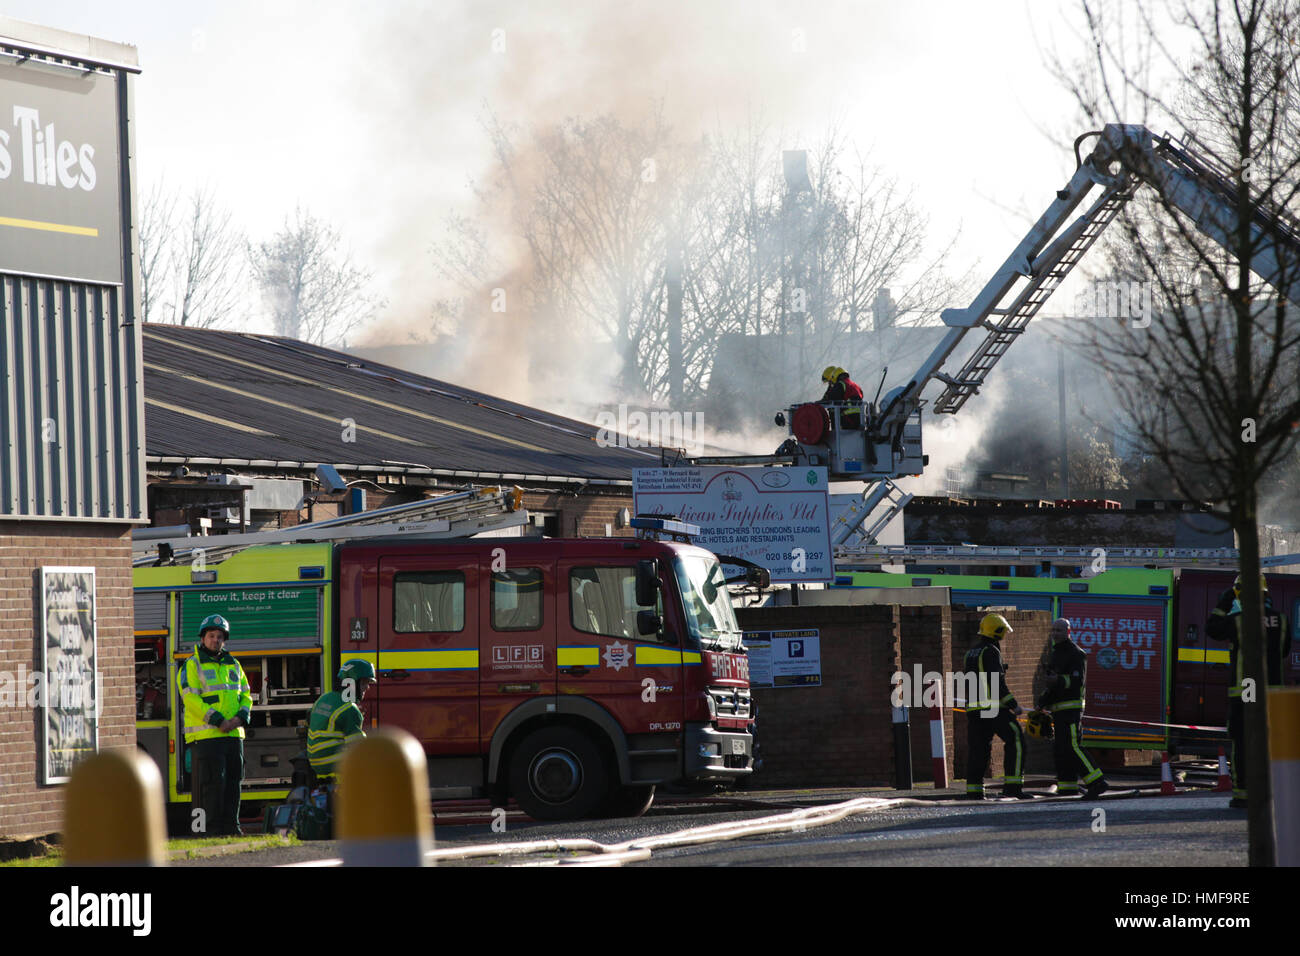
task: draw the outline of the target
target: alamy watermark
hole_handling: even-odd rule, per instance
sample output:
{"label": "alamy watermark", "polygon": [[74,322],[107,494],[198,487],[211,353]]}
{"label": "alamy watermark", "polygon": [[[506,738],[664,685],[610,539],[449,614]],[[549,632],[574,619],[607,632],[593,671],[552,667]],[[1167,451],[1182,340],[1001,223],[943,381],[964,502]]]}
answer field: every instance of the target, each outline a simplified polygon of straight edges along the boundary
{"label": "alamy watermark", "polygon": [[597,414],[595,423],[597,427],[596,442],[601,447],[655,447],[680,449],[689,454],[697,454],[703,450],[701,438],[704,426],[702,412],[673,412],[658,410],[647,412],[620,404],[616,412],[611,410],[602,411]]}
{"label": "alamy watermark", "polygon": [[1093,281],[1085,283],[1075,299],[1075,313],[1080,317],[1126,319],[1131,320],[1133,328],[1146,328],[1150,326],[1152,314],[1152,283],[1148,281]]}
{"label": "alamy watermark", "polygon": [[102,675],[96,670],[92,679],[88,673],[75,671],[59,675],[50,680],[42,670],[29,671],[21,664],[18,671],[0,671],[0,707],[50,708],[93,712],[96,719],[101,715],[101,696],[95,691],[102,683]]}
{"label": "alamy watermark", "polygon": [[[922,672],[921,664],[915,664],[910,675],[907,671],[896,671],[891,678],[892,689],[890,699],[892,707],[930,708],[963,706],[968,712],[978,709],[983,718],[993,718],[1000,712],[999,674],[987,672]],[[979,707],[979,702],[985,702],[985,706]]]}

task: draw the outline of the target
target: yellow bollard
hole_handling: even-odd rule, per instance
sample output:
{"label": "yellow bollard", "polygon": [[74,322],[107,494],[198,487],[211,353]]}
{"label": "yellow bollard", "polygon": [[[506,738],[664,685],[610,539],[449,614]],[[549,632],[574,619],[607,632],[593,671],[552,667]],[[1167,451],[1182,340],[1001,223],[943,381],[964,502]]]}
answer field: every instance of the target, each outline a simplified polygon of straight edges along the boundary
{"label": "yellow bollard", "polygon": [[336,795],[338,834],[341,841],[341,855],[345,866],[425,866],[425,855],[433,847],[433,832],[426,757],[420,745],[412,735],[399,729],[380,729],[371,735],[348,746],[341,757],[338,789]]}
{"label": "yellow bollard", "polygon": [[65,847],[65,866],[120,866],[165,865],[166,830],[161,778],[154,761],[137,750],[110,750],[89,758],[75,767],[66,790],[63,836]]}
{"label": "yellow bollard", "polygon": [[1300,687],[1270,687],[1267,692],[1270,764],[1276,853],[1275,857],[1277,866],[1300,866]]}

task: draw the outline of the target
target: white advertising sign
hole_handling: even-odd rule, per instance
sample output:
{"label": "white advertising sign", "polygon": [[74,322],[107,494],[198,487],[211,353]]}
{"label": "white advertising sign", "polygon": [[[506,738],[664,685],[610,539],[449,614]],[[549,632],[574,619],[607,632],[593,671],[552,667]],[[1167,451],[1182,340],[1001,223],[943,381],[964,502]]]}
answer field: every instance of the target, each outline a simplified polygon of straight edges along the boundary
{"label": "white advertising sign", "polygon": [[40,575],[43,630],[42,693],[40,703],[44,708],[44,784],[68,781],[75,765],[98,751],[98,704],[96,641],[95,567],[42,567]]}
{"label": "white advertising sign", "polygon": [[635,511],[642,515],[675,515],[682,521],[698,525],[702,531],[695,543],[714,552],[743,558],[770,570],[772,581],[829,581],[834,576],[829,534],[827,470],[823,467],[684,467],[635,470],[634,475]]}
{"label": "white advertising sign", "polygon": [[750,681],[752,687],[820,686],[821,682],[819,629],[799,629],[773,631],[745,632],[745,644],[748,652]]}

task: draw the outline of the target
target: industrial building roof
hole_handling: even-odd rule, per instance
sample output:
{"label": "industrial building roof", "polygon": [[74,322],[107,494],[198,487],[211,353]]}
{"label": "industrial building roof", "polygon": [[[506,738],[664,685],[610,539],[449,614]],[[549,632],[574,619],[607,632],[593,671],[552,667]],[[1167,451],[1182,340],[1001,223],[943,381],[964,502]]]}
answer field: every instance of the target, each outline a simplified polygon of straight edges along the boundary
{"label": "industrial building roof", "polygon": [[325,348],[277,336],[144,324],[143,339],[147,458],[150,464],[192,464],[249,468],[313,468],[318,464],[378,474],[423,474],[470,480],[556,480],[628,483],[635,468],[659,465],[659,449],[598,445],[596,426]]}

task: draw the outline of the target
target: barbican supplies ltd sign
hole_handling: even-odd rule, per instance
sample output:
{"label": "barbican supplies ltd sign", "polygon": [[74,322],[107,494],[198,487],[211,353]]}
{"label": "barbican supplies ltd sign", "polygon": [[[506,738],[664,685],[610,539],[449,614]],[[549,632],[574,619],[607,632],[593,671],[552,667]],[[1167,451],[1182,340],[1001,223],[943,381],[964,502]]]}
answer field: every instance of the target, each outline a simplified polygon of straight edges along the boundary
{"label": "barbican supplies ltd sign", "polygon": [[673,515],[702,529],[695,543],[716,553],[734,555],[769,569],[773,581],[830,581],[833,575],[829,522],[827,470],[823,467],[771,467],[761,468],[689,467],[681,468],[638,469],[633,473],[636,514]]}
{"label": "barbican supplies ltd sign", "polygon": [[[1165,645],[1165,605],[1160,602],[1148,603],[1063,599],[1061,603],[1062,616],[1071,620],[1073,639],[1087,655],[1085,718],[1106,717],[1118,720],[1160,722],[1165,721],[1164,678],[1166,666]],[[1089,728],[1089,732],[1123,736],[1130,732],[1145,735],[1160,733],[1159,728],[1144,728],[1104,722]]]}
{"label": "barbican supplies ltd sign", "polygon": [[107,74],[47,66],[34,59],[20,65],[7,60],[0,62],[0,271],[111,284],[122,283],[120,184],[116,78]]}

